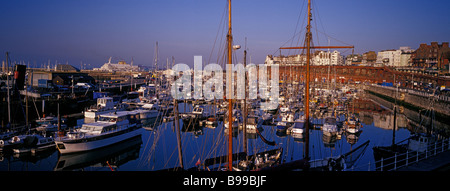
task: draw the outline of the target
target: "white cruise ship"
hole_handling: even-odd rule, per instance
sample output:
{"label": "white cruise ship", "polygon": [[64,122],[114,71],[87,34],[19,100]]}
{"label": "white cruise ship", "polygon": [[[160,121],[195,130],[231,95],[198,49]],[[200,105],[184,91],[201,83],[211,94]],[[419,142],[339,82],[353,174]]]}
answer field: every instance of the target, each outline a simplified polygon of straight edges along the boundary
{"label": "white cruise ship", "polygon": [[142,125],[139,121],[138,113],[127,111],[119,111],[117,112],[104,114],[100,115],[97,122],[83,124],[81,128],[69,133],[64,137],[60,137],[55,140],[58,151],[62,154],[80,152],[82,152],[96,149],[115,144],[128,139],[141,135],[142,131]]}

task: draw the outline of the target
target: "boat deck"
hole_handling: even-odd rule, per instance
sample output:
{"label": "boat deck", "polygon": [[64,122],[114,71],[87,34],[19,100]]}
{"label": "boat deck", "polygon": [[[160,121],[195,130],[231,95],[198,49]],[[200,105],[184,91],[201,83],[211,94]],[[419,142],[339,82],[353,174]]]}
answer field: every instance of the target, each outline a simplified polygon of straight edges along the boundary
{"label": "boat deck", "polygon": [[449,171],[450,169],[450,150],[448,150],[433,156],[431,156],[424,160],[422,160],[416,163],[403,167],[398,168],[397,171]]}

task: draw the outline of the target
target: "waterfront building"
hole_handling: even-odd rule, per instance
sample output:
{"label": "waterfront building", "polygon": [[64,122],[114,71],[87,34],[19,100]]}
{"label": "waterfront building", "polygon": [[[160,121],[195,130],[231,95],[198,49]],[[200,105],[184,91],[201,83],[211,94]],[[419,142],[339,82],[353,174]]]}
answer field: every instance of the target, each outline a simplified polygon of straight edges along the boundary
{"label": "waterfront building", "polygon": [[380,64],[384,64],[386,66],[393,66],[394,64],[394,58],[396,54],[396,50],[392,50],[394,49],[390,50],[383,50],[379,52],[378,51],[376,63]]}
{"label": "waterfront building", "polygon": [[450,53],[449,42],[443,42],[442,44],[438,44],[438,42],[431,42],[430,46],[425,43],[420,44],[419,48],[413,52],[411,54],[411,63],[413,67],[427,68],[431,68],[448,69],[449,65]]}
{"label": "waterfront building", "polygon": [[375,63],[377,59],[377,54],[373,51],[369,51],[363,54],[361,64],[367,66],[367,65],[371,65],[375,64]]}
{"label": "waterfront building", "polygon": [[384,64],[385,66],[396,67],[404,67],[409,66],[410,58],[410,56],[413,51],[414,50],[410,48],[412,47],[403,46],[405,47],[401,47],[397,50],[391,49],[393,50],[383,50],[379,52],[378,53],[376,63],[380,64]]}
{"label": "waterfront building", "polygon": [[[335,50],[333,52],[323,51],[316,51],[312,56],[311,61],[311,65],[342,65],[343,63],[343,57],[340,53],[339,51]],[[269,65],[274,64],[283,64],[304,65],[306,62],[306,55],[296,54],[298,55],[293,55],[285,56],[283,55],[279,56],[267,55],[266,57],[265,64]]]}
{"label": "waterfront building", "polygon": [[306,55],[302,55],[298,54],[299,55],[291,55],[287,56],[281,55],[279,56],[267,55],[265,60],[265,64],[269,65],[276,64],[289,64],[304,65],[305,62],[306,64]]}
{"label": "waterfront building", "polygon": [[349,55],[347,56],[345,61],[345,65],[358,65],[362,64],[362,57],[363,59],[362,55],[358,54],[352,54],[354,55]]}
{"label": "waterfront building", "polygon": [[343,58],[337,50],[332,51],[334,52],[320,51],[316,51],[313,56],[312,59],[312,65],[342,65],[343,61]]}
{"label": "waterfront building", "polygon": [[74,84],[81,82],[95,84],[95,80],[91,75],[90,77],[87,73],[77,72],[73,72],[53,71],[37,70],[32,72],[32,77],[27,79],[30,81],[28,83],[32,85],[30,86],[37,87],[41,87],[44,82],[46,83],[44,87],[48,87],[50,83],[55,85],[59,85],[63,86],[65,85],[70,86],[72,83],[72,79],[74,80]]}
{"label": "waterfront building", "polygon": [[80,69],[77,68],[71,65],[67,64],[57,64],[55,67],[55,71],[66,72],[80,72]]}

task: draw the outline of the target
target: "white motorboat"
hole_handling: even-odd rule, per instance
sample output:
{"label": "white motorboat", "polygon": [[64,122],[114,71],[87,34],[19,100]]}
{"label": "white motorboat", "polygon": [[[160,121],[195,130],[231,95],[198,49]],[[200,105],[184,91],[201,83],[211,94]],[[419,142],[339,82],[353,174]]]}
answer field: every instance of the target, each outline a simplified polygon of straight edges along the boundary
{"label": "white motorboat", "polygon": [[336,118],[332,117],[326,117],[324,120],[324,125],[323,123],[322,131],[325,136],[332,136],[336,135],[338,130],[337,125]]}
{"label": "white motorboat", "polygon": [[181,117],[183,121],[183,124],[196,124],[200,122],[202,120],[204,120],[211,116],[211,115],[209,111],[208,112],[205,106],[201,105],[197,105],[193,108],[192,112],[188,113],[181,114]]}
{"label": "white motorboat", "polygon": [[[57,131],[58,127],[58,117],[54,116],[48,116],[36,120],[37,127],[36,128],[37,131],[48,132],[53,132]],[[66,129],[67,127],[66,123],[65,125],[66,118],[62,117],[61,118],[61,129]]]}
{"label": "white motorboat", "polygon": [[362,125],[361,124],[359,120],[356,116],[353,115],[349,117],[345,123],[345,129],[348,133],[355,134],[359,133],[361,130]]}
{"label": "white motorboat", "polygon": [[142,125],[137,119],[138,114],[128,111],[121,111],[117,112],[100,115],[97,122],[83,124],[81,128],[68,133],[67,136],[56,139],[57,150],[62,154],[80,152],[92,150],[115,144],[128,139],[141,135]]}
{"label": "white motorboat", "polygon": [[305,119],[304,115],[303,115],[301,116],[300,116],[296,119],[295,119],[293,127],[291,129],[291,134],[300,134],[304,133]]}

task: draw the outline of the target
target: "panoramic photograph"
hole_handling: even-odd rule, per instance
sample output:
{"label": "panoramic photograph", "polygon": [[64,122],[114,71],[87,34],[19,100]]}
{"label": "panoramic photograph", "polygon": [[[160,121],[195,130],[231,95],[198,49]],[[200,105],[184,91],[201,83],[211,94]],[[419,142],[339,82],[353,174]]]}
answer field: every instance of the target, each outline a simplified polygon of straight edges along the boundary
{"label": "panoramic photograph", "polygon": [[[87,1],[17,0],[3,2],[1,6],[0,55],[1,64],[0,79],[0,173],[4,176],[31,171],[50,175],[62,171],[109,174],[124,170],[127,175],[145,172],[155,177],[161,174],[165,178],[176,175],[171,184],[191,188],[231,188],[235,186],[246,186],[253,189],[275,184],[281,180],[296,181],[291,175],[336,171],[348,171],[360,173],[450,171],[450,46],[450,1],[388,0],[371,1],[361,0],[283,0],[279,1],[259,0],[97,0]],[[210,176],[213,171],[234,171],[230,173]]]}

